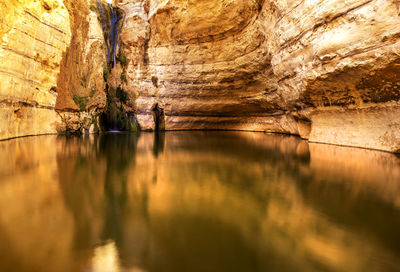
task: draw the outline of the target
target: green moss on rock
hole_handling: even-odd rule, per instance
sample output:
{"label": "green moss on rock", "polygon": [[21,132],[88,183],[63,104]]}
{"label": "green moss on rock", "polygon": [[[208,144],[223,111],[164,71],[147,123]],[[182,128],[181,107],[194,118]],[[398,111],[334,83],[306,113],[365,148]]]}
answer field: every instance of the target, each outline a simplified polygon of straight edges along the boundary
{"label": "green moss on rock", "polygon": [[119,86],[116,90],[116,96],[121,102],[125,103],[129,100],[129,96],[127,92],[125,91],[120,87]]}
{"label": "green moss on rock", "polygon": [[127,82],[126,72],[125,67],[122,72],[120,77],[122,82],[128,83]]}
{"label": "green moss on rock", "polygon": [[110,71],[109,70],[108,66],[104,67],[103,71],[103,75],[104,81],[107,81],[109,76]]}
{"label": "green moss on rock", "polygon": [[124,56],[124,54],[120,52],[117,57],[117,58],[120,63],[122,67],[125,67],[127,63],[127,59],[125,54]]}
{"label": "green moss on rock", "polygon": [[82,111],[84,111],[88,102],[88,98],[86,97],[81,97],[75,94],[73,95],[73,99],[75,103],[79,108]]}

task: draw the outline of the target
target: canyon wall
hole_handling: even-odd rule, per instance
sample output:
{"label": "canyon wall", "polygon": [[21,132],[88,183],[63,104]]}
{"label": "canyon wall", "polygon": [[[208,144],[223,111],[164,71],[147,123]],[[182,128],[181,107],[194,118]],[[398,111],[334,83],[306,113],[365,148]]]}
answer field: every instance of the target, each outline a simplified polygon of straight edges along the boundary
{"label": "canyon wall", "polygon": [[400,17],[397,1],[378,0],[372,1],[344,1],[340,0],[322,1],[244,1],[238,0],[210,1],[131,1],[117,1],[117,6],[125,11],[126,17],[121,36],[121,49],[127,57],[127,82],[123,86],[134,99],[138,121],[143,129],[153,129],[155,125],[152,110],[156,104],[164,109],[165,129],[220,129],[251,130],[297,134],[311,141],[363,147],[394,151],[400,150],[400,123],[398,111],[399,90],[398,86]]}
{"label": "canyon wall", "polygon": [[185,1],[181,0],[114,0],[113,5],[119,15],[116,63],[107,62],[107,49],[110,45],[101,23],[106,2],[93,0],[35,1],[3,1],[0,5],[0,13],[5,15],[0,20],[0,80],[0,139],[24,135],[72,131],[94,132],[99,127],[101,112],[110,112],[110,104],[119,111],[113,115],[125,117],[134,115],[142,130],[151,130],[157,128],[171,130],[208,129],[249,130],[295,134],[311,141],[377,149],[395,152],[400,150],[399,86],[400,46],[400,32],[399,1],[395,0],[220,0]]}
{"label": "canyon wall", "polygon": [[105,50],[103,33],[97,14],[96,2],[102,3],[102,1],[90,0],[81,1],[65,0],[55,0],[15,1],[8,0],[0,2],[0,45],[0,139],[4,139],[29,135],[63,133],[69,131],[79,131],[84,128],[89,129],[98,110],[104,108],[106,97],[104,91],[103,69],[105,61]]}
{"label": "canyon wall", "polygon": [[55,109],[59,114],[62,120],[62,124],[60,128],[60,132],[70,132],[89,131],[94,132],[98,125],[98,114],[104,109],[106,101],[105,87],[105,83],[103,79],[103,71],[106,66],[106,48],[104,36],[100,20],[99,6],[105,6],[105,1],[99,0],[84,0],[80,1],[70,0],[64,0],[71,22],[71,41],[63,55],[62,61],[60,65],[60,73],[57,82],[57,89],[58,95]]}
{"label": "canyon wall", "polygon": [[22,1],[4,0],[0,2],[0,101],[0,139],[37,134],[55,133],[60,122],[60,118],[54,110],[57,96],[57,77],[63,52],[70,42],[70,22],[68,12],[61,0]]}
{"label": "canyon wall", "polygon": [[398,1],[370,0],[368,1],[277,1],[277,19],[273,28],[275,45],[273,55],[272,64],[279,87],[279,91],[291,111],[298,109],[294,115],[303,127],[308,124],[308,128],[302,136],[314,142],[320,142],[380,149],[391,151],[399,151],[400,135],[400,120],[398,116],[399,84],[400,21]]}

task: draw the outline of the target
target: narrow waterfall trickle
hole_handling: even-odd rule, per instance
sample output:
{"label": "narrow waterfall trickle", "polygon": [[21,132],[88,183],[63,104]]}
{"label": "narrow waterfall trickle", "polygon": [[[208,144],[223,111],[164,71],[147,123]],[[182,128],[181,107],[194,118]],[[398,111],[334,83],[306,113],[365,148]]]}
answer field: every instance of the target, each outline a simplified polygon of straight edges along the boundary
{"label": "narrow waterfall trickle", "polygon": [[112,67],[114,67],[116,63],[116,54],[118,39],[118,24],[120,19],[115,9],[114,10],[111,4],[109,4],[109,7],[111,11],[111,30],[109,44],[110,42],[110,49],[112,49],[108,51],[108,63],[112,63]]}
{"label": "narrow waterfall trickle", "polygon": [[97,0],[97,7],[100,14],[99,18],[101,23],[105,41],[107,48],[107,62],[112,68],[116,65],[116,60],[118,40],[119,36],[118,35],[118,27],[120,19],[119,15],[116,8],[114,8],[109,2],[108,7],[101,0]]}
{"label": "narrow waterfall trickle", "polygon": [[[105,55],[107,61],[105,64],[103,76],[106,83],[105,91],[107,100],[106,105],[100,117],[100,126],[103,131],[110,131],[114,132],[119,131],[138,131],[139,127],[134,114],[134,110],[127,105],[129,97],[128,93],[124,90],[122,84],[127,83],[126,74],[126,57],[122,52],[119,41],[119,34],[123,25],[124,11],[116,6],[113,7],[109,1],[97,0],[97,4],[98,18],[101,24],[104,36],[104,39],[107,51]],[[112,79],[109,83],[109,75]]]}

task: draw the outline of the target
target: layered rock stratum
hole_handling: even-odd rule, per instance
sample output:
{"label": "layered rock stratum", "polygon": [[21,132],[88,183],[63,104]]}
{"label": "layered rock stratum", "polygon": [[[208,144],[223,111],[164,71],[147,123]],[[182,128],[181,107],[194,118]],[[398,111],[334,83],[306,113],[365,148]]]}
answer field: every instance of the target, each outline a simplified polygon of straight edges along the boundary
{"label": "layered rock stratum", "polygon": [[[116,52],[118,61],[111,64],[107,60],[108,36],[102,15],[107,4],[101,1],[80,0],[48,1],[5,1],[0,2],[1,14],[8,14],[0,19],[0,37],[2,45],[0,50],[1,108],[0,138],[65,131],[90,130],[93,124],[100,126],[102,113],[119,109],[115,116],[134,116],[142,130],[151,130],[157,127],[168,130],[207,129],[249,130],[295,134],[315,142],[371,148],[395,152],[400,151],[400,122],[399,113],[400,32],[399,1],[387,0],[249,0],[114,0],[113,7],[120,15]],[[37,23],[25,23],[35,17]],[[24,46],[27,40],[32,47]]]}
{"label": "layered rock stratum", "polygon": [[54,109],[57,97],[57,80],[63,53],[70,42],[71,37],[70,28],[70,20],[68,12],[61,0],[47,1],[13,1],[0,1],[0,100],[0,139],[21,136],[38,134],[55,133],[59,118]]}

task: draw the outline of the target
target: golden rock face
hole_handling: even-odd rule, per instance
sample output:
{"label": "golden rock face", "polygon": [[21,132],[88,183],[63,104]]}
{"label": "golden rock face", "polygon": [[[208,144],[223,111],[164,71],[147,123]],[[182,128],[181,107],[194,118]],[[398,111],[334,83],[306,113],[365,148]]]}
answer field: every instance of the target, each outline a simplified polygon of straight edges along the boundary
{"label": "golden rock face", "polygon": [[73,100],[74,95],[88,100],[87,107],[92,106],[102,108],[106,98],[104,93],[105,85],[103,78],[103,70],[106,62],[105,45],[102,29],[96,13],[96,0],[79,1],[63,0],[68,10],[71,21],[71,31],[72,35],[71,42],[65,52],[61,64],[61,69],[57,83],[58,93],[56,108],[59,111],[77,111],[78,107]]}
{"label": "golden rock face", "polygon": [[[400,98],[399,74],[400,70],[399,45],[400,22],[398,1],[386,0],[369,1],[353,0],[349,1],[337,0],[330,1],[258,0],[253,1],[237,0],[115,0],[112,5],[120,10],[123,18],[120,22],[118,52],[126,56],[126,65],[118,64],[112,69],[107,83],[114,89],[120,87],[129,94],[128,111],[134,112],[142,129],[154,129],[153,107],[157,104],[164,110],[165,128],[169,130],[188,129],[222,129],[251,130],[297,134],[312,141],[396,151],[400,149],[398,102]],[[1,110],[0,139],[29,134],[48,133],[67,129],[67,124],[56,125],[58,118],[54,111],[56,93],[48,90],[58,90],[56,109],[61,112],[79,111],[72,98],[77,95],[88,100],[86,111],[101,111],[105,104],[103,73],[106,62],[106,47],[94,0],[42,1],[7,1],[0,4],[0,36],[2,43],[0,52]],[[47,120],[34,128],[29,120],[39,120],[36,111],[41,111]],[[25,102],[23,112],[12,105]],[[26,104],[33,104],[28,110]]]}
{"label": "golden rock face", "polygon": [[56,83],[62,57],[62,53],[70,42],[70,23],[68,13],[62,1],[58,0],[48,1],[2,1],[0,8],[1,17],[0,26],[0,121],[0,139],[33,134],[55,133],[57,124],[59,120],[54,110],[56,99]]}
{"label": "golden rock face", "polygon": [[[170,129],[228,129],[255,130],[298,134],[313,141],[397,151],[399,141],[397,105],[400,93],[398,83],[398,38],[400,19],[396,3],[392,1],[256,1],[228,1],[151,1],[147,8],[145,2],[120,1],[118,5],[127,14],[121,39],[121,48],[128,57],[128,82],[125,87],[136,97],[137,116],[142,128],[150,129],[154,127],[151,108],[157,103],[165,108],[165,128]],[[319,117],[326,111],[330,111],[330,116],[324,124]],[[385,112],[394,112],[390,122]]]}
{"label": "golden rock face", "polygon": [[155,45],[165,45],[187,43],[200,43],[208,40],[221,38],[236,34],[242,30],[257,11],[258,5],[257,1],[231,0],[220,1],[208,0],[204,0],[200,1],[194,0],[189,1],[175,0],[165,1],[162,5],[155,1],[150,2],[149,19],[154,18],[151,22],[152,32],[151,42]]}

